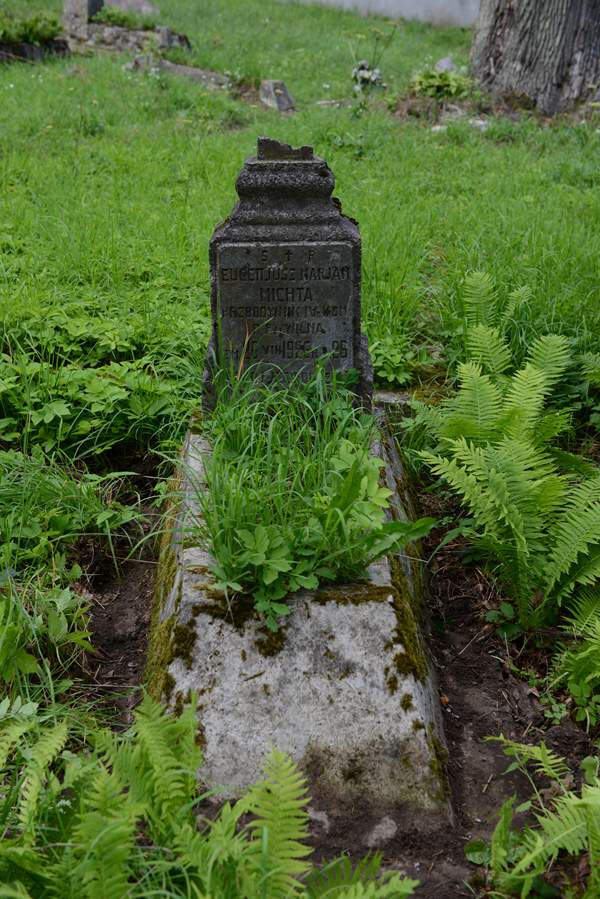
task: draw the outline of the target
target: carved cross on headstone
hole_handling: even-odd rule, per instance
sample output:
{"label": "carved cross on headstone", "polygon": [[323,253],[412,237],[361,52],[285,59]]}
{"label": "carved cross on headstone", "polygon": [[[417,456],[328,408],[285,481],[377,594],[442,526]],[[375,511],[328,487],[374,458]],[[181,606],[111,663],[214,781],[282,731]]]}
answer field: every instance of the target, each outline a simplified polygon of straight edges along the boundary
{"label": "carved cross on headstone", "polygon": [[210,244],[213,331],[205,382],[207,406],[211,404],[211,366],[218,364],[238,371],[252,364],[262,380],[295,375],[307,379],[319,358],[326,355],[328,368],[354,374],[356,394],[369,405],[373,380],[367,346],[360,329],[361,242],[357,223],[342,214],[339,202],[331,197],[336,179],[324,160],[314,155],[311,147],[294,148],[271,139],[260,138],[256,157],[247,158],[236,185],[240,199],[228,220],[216,228]]}

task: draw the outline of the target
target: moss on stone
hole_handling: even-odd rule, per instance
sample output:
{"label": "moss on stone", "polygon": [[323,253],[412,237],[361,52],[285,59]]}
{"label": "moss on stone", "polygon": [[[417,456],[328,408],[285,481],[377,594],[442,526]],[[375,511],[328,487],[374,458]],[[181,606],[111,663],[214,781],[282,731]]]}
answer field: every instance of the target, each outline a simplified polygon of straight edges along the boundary
{"label": "moss on stone", "polygon": [[161,701],[165,697],[169,702],[174,686],[174,680],[167,670],[172,658],[171,638],[174,619],[174,615],[162,621],[159,618],[159,611],[156,606],[153,612],[147,658],[144,678],[147,691],[156,701]]}
{"label": "moss on stone", "polygon": [[287,627],[281,627],[275,632],[263,627],[260,632],[260,636],[255,642],[256,648],[261,656],[266,657],[272,657],[278,654],[282,649],[285,643],[287,632]]}
{"label": "moss on stone", "polygon": [[311,602],[322,605],[332,602],[342,605],[360,605],[370,602],[384,602],[393,597],[394,590],[389,587],[365,583],[342,584],[336,587],[320,588],[312,597]]}
{"label": "moss on stone", "polygon": [[419,719],[414,719],[412,724],[412,728],[415,733],[425,729],[425,724]]}
{"label": "moss on stone", "polygon": [[177,658],[181,658],[185,663],[189,671],[193,662],[193,651],[196,640],[196,624],[193,617],[185,624],[178,624],[174,626],[171,644],[172,649],[170,662]]}
{"label": "moss on stone", "polygon": [[384,675],[387,687],[389,691],[392,695],[396,693],[399,685],[398,680],[397,674],[391,672],[389,666],[384,667]]}
{"label": "moss on stone", "polygon": [[402,644],[402,651],[395,654],[393,660],[394,667],[399,675],[413,675],[416,680],[424,681],[428,678],[429,667],[419,633],[417,622],[412,606],[411,596],[408,592],[401,593],[397,588],[394,597],[394,606],[396,617],[396,626],[393,633],[393,639],[386,648],[391,649],[397,644]]}
{"label": "moss on stone", "polygon": [[236,595],[229,600],[220,591],[206,591],[207,600],[194,604],[192,610],[194,615],[204,614],[216,619],[229,623],[239,632],[243,631],[247,622],[256,616],[253,597],[246,595]]}
{"label": "moss on stone", "polygon": [[185,704],[183,693],[181,691],[177,691],[175,695],[175,700],[173,708],[175,715],[179,717],[183,713]]}
{"label": "moss on stone", "polygon": [[169,703],[176,685],[176,681],[172,674],[168,671],[166,671],[164,676],[163,689],[163,694],[166,702]]}
{"label": "moss on stone", "polygon": [[400,701],[401,708],[406,712],[410,711],[413,707],[413,696],[409,693],[404,693]]}
{"label": "moss on stone", "polygon": [[171,639],[173,625],[180,597],[175,597],[172,614],[163,619],[163,612],[175,588],[178,560],[175,538],[175,531],[181,507],[181,480],[179,476],[175,476],[169,481],[168,496],[177,498],[168,501],[163,518],[163,531],[160,543],[154,588],[148,650],[144,679],[149,694],[158,701],[166,697],[168,701],[174,687],[167,670],[172,657]]}
{"label": "moss on stone", "polygon": [[448,760],[448,752],[435,731],[434,727],[430,724],[427,728],[427,733],[426,737],[430,752],[430,759],[429,766],[432,774],[438,783],[441,793],[440,798],[448,799],[450,793],[449,786],[446,774],[446,767]]}
{"label": "moss on stone", "polygon": [[198,724],[195,741],[196,745],[203,751],[206,747],[207,743],[204,726],[199,721]]}

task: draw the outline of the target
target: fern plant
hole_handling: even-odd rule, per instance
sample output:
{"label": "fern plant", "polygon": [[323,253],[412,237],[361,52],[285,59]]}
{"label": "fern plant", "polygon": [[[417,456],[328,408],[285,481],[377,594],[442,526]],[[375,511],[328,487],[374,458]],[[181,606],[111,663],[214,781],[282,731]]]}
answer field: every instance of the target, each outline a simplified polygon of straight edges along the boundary
{"label": "fern plant", "polygon": [[466,275],[462,284],[457,293],[449,329],[453,339],[457,339],[454,350],[450,349],[450,355],[464,360],[470,356],[470,348],[474,329],[484,329],[499,335],[501,343],[510,345],[510,362],[516,356],[520,364],[529,339],[521,323],[527,316],[527,310],[532,300],[532,290],[527,286],[522,286],[505,294],[501,293],[489,273],[482,271],[472,271]]}
{"label": "fern plant", "polygon": [[587,729],[596,725],[600,719],[600,589],[596,588],[582,590],[573,601],[563,627],[565,638],[559,646],[550,685],[551,690],[558,685],[566,686],[576,707],[576,720],[585,722]]}
{"label": "fern plant", "polygon": [[459,388],[457,394],[435,407],[421,407],[418,417],[436,441],[436,452],[421,452],[432,471],[460,496],[473,521],[472,535],[478,551],[491,560],[516,603],[518,622],[525,629],[555,616],[556,609],[584,585],[593,585],[600,576],[600,474],[597,468],[551,445],[570,422],[567,413],[548,410],[547,402],[570,361],[567,338],[548,334],[533,342],[525,365],[511,376],[505,373],[510,364],[510,350],[498,330],[480,322],[475,314],[467,338],[472,359],[459,367]]}
{"label": "fern plant", "polygon": [[67,718],[46,723],[34,714],[15,713],[0,720],[0,767],[3,786],[0,802],[0,880],[2,895],[50,899],[119,899],[157,895],[220,899],[311,899],[322,896],[340,899],[399,899],[411,895],[416,883],[395,874],[379,874],[381,859],[375,856],[353,868],[342,858],[319,873],[309,861],[306,781],[288,757],[274,750],[266,763],[265,776],[236,803],[225,803],[216,819],[199,822],[197,772],[201,764],[195,709],[189,706],[179,718],[167,717],[161,707],[146,697],[136,712],[133,725],[124,735],[96,729],[78,754],[68,749],[69,729]]}
{"label": "fern plant", "polygon": [[[536,888],[543,888],[542,878],[561,853],[571,856],[587,856],[589,874],[584,888],[583,899],[595,899],[600,893],[600,779],[598,775],[598,759],[590,756],[582,762],[584,781],[579,794],[569,789],[570,772],[565,760],[553,753],[542,743],[538,746],[519,743],[499,736],[505,754],[514,759],[507,771],[518,768],[529,778],[533,791],[532,802],[518,808],[519,812],[533,804],[536,825],[519,830],[512,828],[514,812],[514,797],[504,803],[488,850],[479,840],[466,846],[467,857],[474,862],[486,864],[489,869],[492,885],[502,891],[503,895],[517,895],[524,899]],[[546,800],[527,770],[531,763],[538,774],[542,774],[553,782],[556,788],[548,793],[555,798]]]}

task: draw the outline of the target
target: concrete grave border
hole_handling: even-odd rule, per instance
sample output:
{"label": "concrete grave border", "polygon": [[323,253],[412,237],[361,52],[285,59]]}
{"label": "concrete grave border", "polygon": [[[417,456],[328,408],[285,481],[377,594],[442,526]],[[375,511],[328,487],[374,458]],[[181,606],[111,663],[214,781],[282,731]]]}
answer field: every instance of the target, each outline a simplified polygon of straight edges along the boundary
{"label": "concrete grave border", "polygon": [[[277,634],[270,633],[252,614],[251,602],[238,607],[230,617],[212,578],[210,553],[193,534],[201,516],[198,494],[204,487],[204,462],[211,450],[203,436],[189,433],[175,487],[179,500],[169,508],[160,556],[146,677],[151,694],[179,712],[194,692],[199,695],[198,720],[205,761],[199,777],[222,798],[236,796],[259,777],[265,755],[272,745],[290,754],[308,776],[314,823],[341,845],[350,824],[356,825],[356,809],[361,808],[359,842],[370,849],[385,844],[399,829],[432,830],[452,820],[444,769],[446,751],[437,692],[420,626],[422,583],[419,561],[406,555],[387,557],[370,566],[365,582],[302,591],[293,597],[291,614]],[[382,476],[393,493],[390,502],[394,518],[407,521],[410,506],[400,459],[391,440],[384,438],[375,450],[385,463]]]}

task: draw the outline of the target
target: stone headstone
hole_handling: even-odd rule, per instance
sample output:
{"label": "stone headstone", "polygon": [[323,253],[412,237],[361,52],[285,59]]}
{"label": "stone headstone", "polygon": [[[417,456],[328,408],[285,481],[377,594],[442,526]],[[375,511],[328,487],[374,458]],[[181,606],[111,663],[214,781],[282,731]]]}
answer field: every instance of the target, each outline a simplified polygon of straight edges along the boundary
{"label": "stone headstone", "polygon": [[321,357],[326,356],[328,368],[353,375],[355,393],[368,405],[372,391],[372,374],[366,340],[361,334],[360,321],[361,242],[357,223],[342,214],[340,202],[331,198],[336,179],[324,160],[314,155],[311,147],[294,148],[267,138],[259,138],[257,156],[247,159],[235,185],[240,198],[230,217],[215,230],[210,245],[211,293],[213,329],[205,378],[205,405],[212,405],[211,374],[216,364],[236,371],[252,365],[257,376],[266,381],[297,375],[306,380]]}
{"label": "stone headstone", "polygon": [[262,104],[283,113],[290,113],[294,111],[295,107],[295,103],[284,82],[280,80],[263,80],[260,86],[259,97]]}
{"label": "stone headstone", "polygon": [[64,0],[63,21],[65,32],[69,35],[85,40],[88,35],[88,21],[104,7],[104,0]]}

